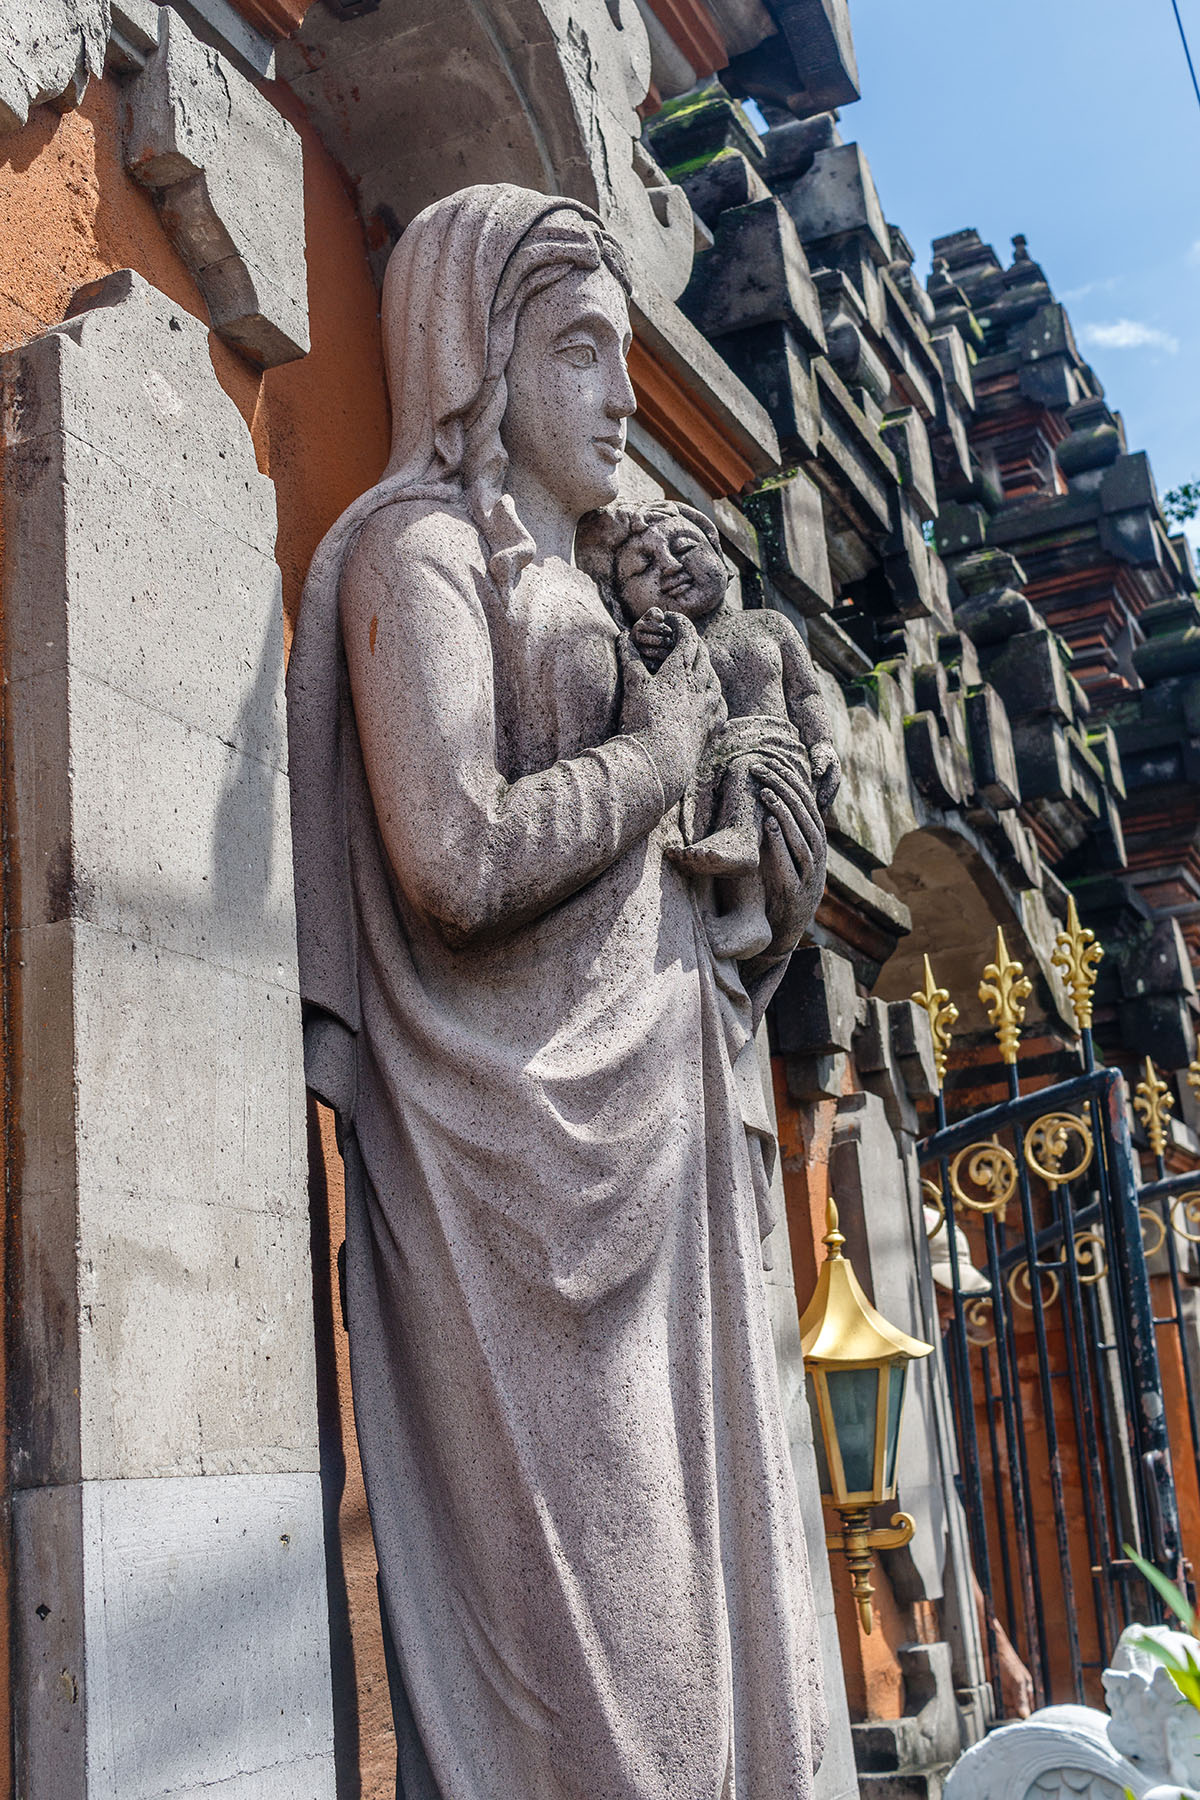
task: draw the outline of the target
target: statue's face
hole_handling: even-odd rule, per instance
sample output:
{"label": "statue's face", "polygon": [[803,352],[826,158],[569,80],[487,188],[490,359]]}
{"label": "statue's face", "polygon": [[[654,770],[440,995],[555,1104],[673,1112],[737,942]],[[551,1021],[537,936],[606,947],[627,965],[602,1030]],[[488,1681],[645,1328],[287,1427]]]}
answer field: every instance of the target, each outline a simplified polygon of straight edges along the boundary
{"label": "statue's face", "polygon": [[728,572],[724,562],[701,529],[685,517],[672,520],[656,520],[646,530],[627,539],[615,558],[615,578],[621,604],[630,618],[639,619],[652,607],[681,613],[694,620],[706,617],[720,606],[728,585]]}
{"label": "statue's face", "polygon": [[519,317],[513,351],[506,370],[508,402],[500,433],[514,474],[523,484],[535,481],[551,499],[576,519],[615,500],[626,432],[625,421],[636,405],[624,360],[631,338],[625,293],[610,272],[604,267],[593,272],[571,271],[526,303]]}

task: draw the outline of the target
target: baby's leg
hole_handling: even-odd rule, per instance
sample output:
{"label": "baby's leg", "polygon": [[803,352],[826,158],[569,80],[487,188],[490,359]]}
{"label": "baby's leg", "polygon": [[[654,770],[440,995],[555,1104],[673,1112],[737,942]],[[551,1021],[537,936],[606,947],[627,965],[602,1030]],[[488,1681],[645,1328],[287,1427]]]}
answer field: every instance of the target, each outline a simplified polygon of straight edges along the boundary
{"label": "baby's leg", "polygon": [[761,812],[756,785],[743,759],[728,766],[721,775],[711,831],[697,842],[669,853],[675,864],[692,872],[720,876],[750,875],[757,871],[759,859]]}

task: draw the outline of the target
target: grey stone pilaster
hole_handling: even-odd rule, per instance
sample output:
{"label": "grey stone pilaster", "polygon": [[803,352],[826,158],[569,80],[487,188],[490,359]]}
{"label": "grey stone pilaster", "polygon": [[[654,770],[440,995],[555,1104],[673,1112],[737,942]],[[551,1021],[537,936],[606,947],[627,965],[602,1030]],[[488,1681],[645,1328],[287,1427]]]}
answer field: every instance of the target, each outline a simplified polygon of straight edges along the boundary
{"label": "grey stone pilaster", "polygon": [[205,328],[126,270],[82,297],[87,310],[3,359],[9,715],[17,888],[13,905],[15,1112],[19,1137],[13,1415],[15,1688],[19,1792],[33,1800],[325,1800],[332,1795],[331,1710],[316,1430],[303,1085],[294,937],[274,500],[240,416],[213,376]]}

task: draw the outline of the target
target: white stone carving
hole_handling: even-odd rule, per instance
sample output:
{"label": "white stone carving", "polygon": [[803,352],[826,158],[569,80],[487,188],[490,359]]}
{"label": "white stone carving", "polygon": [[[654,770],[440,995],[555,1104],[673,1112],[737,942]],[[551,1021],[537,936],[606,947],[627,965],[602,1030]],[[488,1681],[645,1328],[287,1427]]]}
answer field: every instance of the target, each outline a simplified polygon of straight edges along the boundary
{"label": "white stone carving", "polygon": [[1164,1627],[1132,1627],[1123,1633],[1103,1681],[1110,1714],[1082,1706],[1062,1705],[1041,1709],[1026,1720],[999,1729],[964,1754],[946,1779],[945,1800],[1121,1800],[1127,1789],[1138,1800],[1196,1800],[1200,1779],[1200,1712],[1186,1700],[1163,1665],[1139,1646],[1148,1638],[1177,1651],[1186,1646],[1200,1658],[1200,1642]]}
{"label": "white stone carving", "polygon": [[109,0],[8,0],[0,9],[0,134],[17,130],[26,123],[31,107],[44,103],[79,104],[89,76],[102,72],[110,18]]}
{"label": "white stone carving", "polygon": [[158,49],[129,84],[130,119],[124,153],[131,174],[154,192],[164,227],[196,278],[208,304],[214,330],[255,363],[266,368],[298,358],[308,351],[307,278],[304,251],[302,152],[297,132],[228,60],[196,38],[175,12],[163,7]]}
{"label": "white stone carving", "polygon": [[1103,1681],[1110,1717],[1107,1734],[1116,1749],[1149,1776],[1200,1789],[1200,1713],[1188,1703],[1172,1679],[1169,1670],[1141,1646],[1149,1639],[1181,1656],[1185,1649],[1200,1659],[1200,1643],[1190,1636],[1164,1627],[1133,1628],[1123,1634]]}

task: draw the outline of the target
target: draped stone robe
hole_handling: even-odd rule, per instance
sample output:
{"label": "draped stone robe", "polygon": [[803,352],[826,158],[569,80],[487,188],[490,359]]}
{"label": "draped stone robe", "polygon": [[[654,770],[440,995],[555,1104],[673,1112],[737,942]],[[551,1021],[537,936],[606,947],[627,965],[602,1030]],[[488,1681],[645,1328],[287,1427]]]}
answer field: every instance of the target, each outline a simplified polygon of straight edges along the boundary
{"label": "draped stone robe", "polygon": [[[354,557],[386,547],[394,565],[419,570],[418,596],[381,592],[380,607],[398,608],[412,660],[400,707],[401,767],[364,769],[347,692],[341,717],[360,1008],[353,1103],[343,1107],[348,1179],[348,1289],[354,1395],[363,1462],[394,1654],[404,1800],[790,1800],[808,1795],[824,1729],[816,1631],[763,1287],[754,1179],[712,964],[688,881],[662,856],[664,792],[647,749],[618,731],[616,628],[589,580],[561,564],[527,568],[502,600],[467,512],[419,501],[387,506],[368,521]],[[482,816],[480,794],[497,773],[521,786],[499,843]],[[497,923],[477,938],[433,922],[467,913]],[[380,837],[374,805],[391,815],[392,866]],[[579,886],[580,873],[611,854],[608,868]]]}

